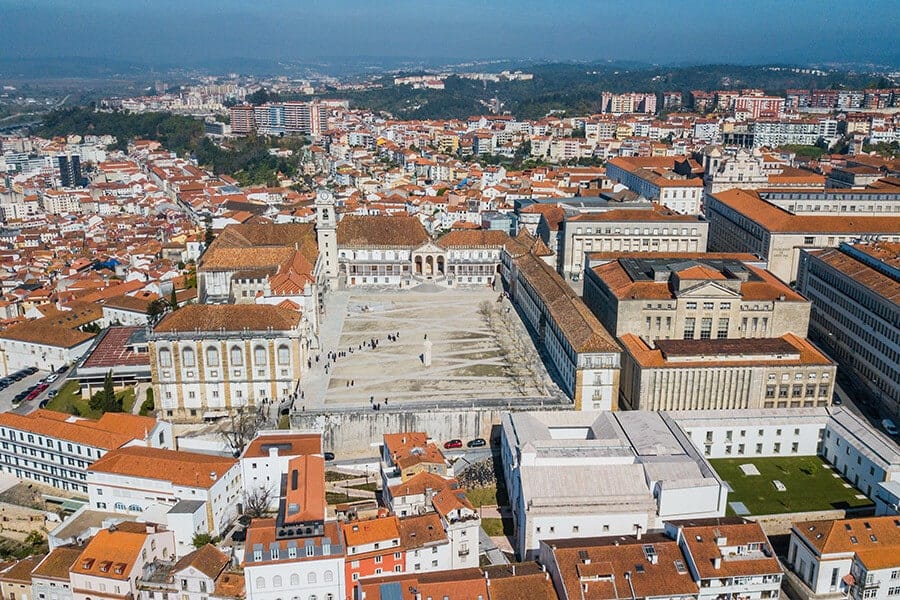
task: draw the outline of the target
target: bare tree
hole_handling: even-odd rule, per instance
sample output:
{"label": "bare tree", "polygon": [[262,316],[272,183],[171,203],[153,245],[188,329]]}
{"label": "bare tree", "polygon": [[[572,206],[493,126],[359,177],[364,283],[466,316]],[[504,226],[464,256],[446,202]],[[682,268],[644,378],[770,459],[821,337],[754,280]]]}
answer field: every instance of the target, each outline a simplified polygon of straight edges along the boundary
{"label": "bare tree", "polygon": [[257,487],[248,493],[246,491],[243,496],[243,511],[245,515],[253,518],[257,518],[261,517],[269,511],[269,506],[273,496],[273,491],[271,487]]}
{"label": "bare tree", "polygon": [[261,427],[265,422],[265,418],[261,410],[251,408],[248,410],[239,410],[231,415],[228,425],[222,430],[221,434],[233,452],[235,456],[240,455],[248,443],[254,438]]}

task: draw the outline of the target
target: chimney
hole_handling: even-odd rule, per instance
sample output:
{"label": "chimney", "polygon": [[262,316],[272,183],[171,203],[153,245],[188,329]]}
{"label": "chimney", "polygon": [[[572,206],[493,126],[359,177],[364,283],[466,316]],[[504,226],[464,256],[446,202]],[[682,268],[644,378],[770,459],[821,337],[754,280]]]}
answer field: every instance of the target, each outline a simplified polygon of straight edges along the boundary
{"label": "chimney", "polygon": [[217,472],[215,471],[211,471],[209,474],[211,480],[215,481],[217,478]]}
{"label": "chimney", "polygon": [[714,569],[720,569],[722,560],[721,556],[720,556],[713,558],[713,565]]}
{"label": "chimney", "polygon": [[152,534],[156,533],[156,525],[152,523],[147,523],[146,526],[146,533],[148,534]]}
{"label": "chimney", "polygon": [[638,541],[640,541],[642,537],[642,526],[638,524],[635,524],[636,533],[636,537]]}

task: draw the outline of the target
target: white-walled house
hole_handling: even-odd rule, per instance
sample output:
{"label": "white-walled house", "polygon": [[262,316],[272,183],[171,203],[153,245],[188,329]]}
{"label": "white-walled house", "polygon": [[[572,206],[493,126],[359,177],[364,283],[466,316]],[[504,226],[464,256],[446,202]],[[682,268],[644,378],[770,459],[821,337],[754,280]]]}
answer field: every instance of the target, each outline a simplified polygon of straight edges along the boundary
{"label": "white-walled house", "polygon": [[119,449],[109,453],[89,467],[87,478],[89,502],[94,509],[133,515],[139,515],[160,505],[174,507],[182,500],[203,502],[207,517],[208,533],[220,536],[237,517],[242,491],[239,465],[236,459],[204,454],[133,446]]}
{"label": "white-walled house", "polygon": [[282,476],[288,472],[288,464],[291,459],[301,455],[322,454],[322,438],[320,433],[287,432],[283,430],[268,430],[258,432],[257,437],[246,446],[240,457],[240,466],[245,497],[265,491],[269,496],[269,509],[277,509]]}
{"label": "white-walled house", "polygon": [[91,600],[97,598],[120,600],[129,600],[137,595],[137,584],[146,563],[159,559],[166,560],[174,555],[174,537],[171,531],[164,530],[155,525],[130,522],[124,522],[98,532],[85,547],[81,555],[71,568],[69,574],[74,600]]}

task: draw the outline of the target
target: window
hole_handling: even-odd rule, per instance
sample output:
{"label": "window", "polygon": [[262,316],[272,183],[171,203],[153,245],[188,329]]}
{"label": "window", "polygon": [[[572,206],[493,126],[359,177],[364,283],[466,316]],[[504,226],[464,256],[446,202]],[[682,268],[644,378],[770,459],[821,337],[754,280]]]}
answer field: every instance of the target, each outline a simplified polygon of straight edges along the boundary
{"label": "window", "polygon": [[[278,588],[282,587],[282,577],[279,575],[275,575],[273,578],[273,587]],[[277,555],[276,557],[273,558],[277,558]]]}
{"label": "window", "polygon": [[255,583],[256,589],[260,590],[265,589],[265,579],[262,577],[257,577]]}
{"label": "window", "polygon": [[308,584],[313,584],[317,583],[317,579],[316,574],[315,572],[309,572],[308,575],[307,580]]}
{"label": "window", "polygon": [[262,346],[256,346],[254,349],[254,360],[257,365],[266,365],[266,349]]}
{"label": "window", "polygon": [[278,356],[278,363],[282,365],[287,365],[291,363],[290,356],[290,350],[287,345],[282,345],[278,347],[277,358]]}
{"label": "window", "polygon": [[185,348],[182,352],[182,359],[184,367],[191,367],[195,366],[195,354],[193,348]]}
{"label": "window", "polygon": [[168,348],[163,348],[159,350],[159,362],[161,367],[172,367],[172,357],[171,352]]}
{"label": "window", "polygon": [[300,579],[299,574],[295,573],[293,573],[290,577],[290,587],[295,588],[300,585]]}
{"label": "window", "polygon": [[218,350],[214,347],[208,347],[206,350],[206,361],[208,366],[214,367],[219,365],[219,354]]}
{"label": "window", "polygon": [[700,339],[710,339],[711,335],[712,323],[712,318],[706,317],[701,320],[701,324]]}
{"label": "window", "polygon": [[230,351],[230,361],[233,366],[241,366],[243,363],[243,354],[241,348],[237,346],[233,346]]}
{"label": "window", "polygon": [[729,322],[729,318],[720,318],[718,321],[717,335],[717,339],[726,339],[728,336]]}
{"label": "window", "polygon": [[706,310],[713,310],[714,308],[714,303],[712,302],[704,302],[703,305],[703,309]]}
{"label": "window", "polygon": [[687,302],[686,305],[686,309],[691,310],[693,310],[697,308],[697,303],[695,302]]}
{"label": "window", "polygon": [[683,339],[694,339],[695,323],[695,319],[690,317],[685,319]]}

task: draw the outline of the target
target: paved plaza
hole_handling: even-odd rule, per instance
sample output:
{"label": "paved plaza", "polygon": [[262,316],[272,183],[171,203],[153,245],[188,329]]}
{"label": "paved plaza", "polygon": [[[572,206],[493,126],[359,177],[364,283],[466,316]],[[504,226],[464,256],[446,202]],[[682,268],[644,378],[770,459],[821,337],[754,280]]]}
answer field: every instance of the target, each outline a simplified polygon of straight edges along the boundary
{"label": "paved plaza", "polygon": [[[507,301],[498,302],[499,294],[489,288],[451,289],[425,284],[411,290],[343,291],[330,293],[321,332],[322,344],[318,363],[313,359],[312,368],[300,383],[305,395],[294,407],[300,410],[317,410],[350,406],[429,404],[439,406],[472,403],[479,400],[539,399],[550,395],[554,388],[524,327]],[[431,345],[431,366],[425,366],[426,336]],[[347,352],[335,361],[327,360],[328,352]]]}

